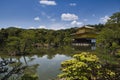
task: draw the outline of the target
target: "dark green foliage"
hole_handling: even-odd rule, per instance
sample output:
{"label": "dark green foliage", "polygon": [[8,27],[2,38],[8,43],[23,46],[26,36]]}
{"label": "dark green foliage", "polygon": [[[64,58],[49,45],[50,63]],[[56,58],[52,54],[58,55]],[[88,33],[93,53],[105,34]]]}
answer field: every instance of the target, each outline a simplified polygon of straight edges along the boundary
{"label": "dark green foliage", "polygon": [[2,50],[2,48],[6,47],[4,46],[7,39],[8,38],[8,34],[6,30],[5,29],[1,29],[0,32],[0,50]]}
{"label": "dark green foliage", "polygon": [[26,74],[24,76],[23,75],[21,80],[38,80],[38,77],[35,75],[31,75],[33,76]]}
{"label": "dark green foliage", "polygon": [[65,45],[70,45],[71,43],[72,38],[71,35],[72,33],[76,32],[76,29],[74,28],[62,30],[56,30],[58,31],[53,30],[43,29],[23,29],[12,27],[10,27],[6,29],[1,29],[0,32],[0,49],[5,51],[11,54],[11,53],[20,54],[22,53],[23,54],[27,52],[29,52],[36,48],[43,47],[51,47],[51,46],[55,47]]}
{"label": "dark green foliage", "polygon": [[24,74],[21,78],[21,80],[40,80],[37,78],[39,78],[36,72],[38,72],[36,70],[39,65],[37,64],[35,65],[29,66],[24,70],[23,74]]}
{"label": "dark green foliage", "polygon": [[120,12],[116,12],[118,13],[114,13],[110,18],[105,25],[105,27],[100,33],[97,39],[97,43],[98,51],[102,50],[102,53],[111,53],[112,55],[116,55],[117,50],[120,48]]}
{"label": "dark green foliage", "polygon": [[120,12],[117,12],[113,14],[107,22],[106,25],[110,26],[108,27],[113,27],[113,25],[116,26],[120,26]]}

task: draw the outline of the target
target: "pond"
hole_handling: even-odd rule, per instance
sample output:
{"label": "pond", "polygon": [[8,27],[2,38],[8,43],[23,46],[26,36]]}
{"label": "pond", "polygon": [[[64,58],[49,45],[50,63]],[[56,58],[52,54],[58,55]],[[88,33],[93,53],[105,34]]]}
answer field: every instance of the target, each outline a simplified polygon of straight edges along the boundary
{"label": "pond", "polygon": [[71,58],[71,57],[64,55],[56,54],[52,59],[48,59],[48,56],[46,55],[42,57],[38,57],[37,55],[32,56],[32,58],[36,58],[34,60],[29,63],[29,64],[33,65],[34,64],[39,64],[38,69],[37,67],[37,72],[39,76],[39,80],[51,80],[55,78],[60,72],[60,65],[62,61],[66,60]]}
{"label": "pond", "polygon": [[[70,57],[76,53],[78,53],[81,51],[74,49],[76,48],[68,47],[63,47],[65,48],[50,49],[43,49],[36,51],[39,53],[35,54],[31,54],[26,56],[13,57],[5,56],[1,56],[0,61],[4,59],[7,60],[15,62],[19,62],[23,64],[21,65],[32,66],[35,67],[31,69],[32,70],[35,72],[31,72],[29,69],[28,72],[30,71],[30,74],[34,74],[34,73],[38,75],[39,79],[40,80],[51,80],[55,79],[60,72],[60,70],[61,62],[72,58]],[[12,65],[7,66],[10,68],[11,66]],[[36,65],[38,66],[36,67],[33,66]],[[4,77],[3,75],[2,77]]]}

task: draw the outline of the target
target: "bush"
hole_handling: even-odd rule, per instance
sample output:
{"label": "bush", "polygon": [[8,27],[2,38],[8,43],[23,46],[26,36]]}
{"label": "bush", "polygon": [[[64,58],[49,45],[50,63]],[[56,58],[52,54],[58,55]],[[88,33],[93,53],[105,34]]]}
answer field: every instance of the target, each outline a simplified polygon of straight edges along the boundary
{"label": "bush", "polygon": [[58,74],[59,78],[63,78],[67,80],[99,80],[97,79],[102,80],[112,79],[115,75],[115,73],[108,69],[104,68],[99,60],[99,58],[95,55],[91,54],[87,52],[82,52],[82,53],[74,55],[73,58],[74,59],[68,60],[67,60],[61,63],[62,69],[61,67],[62,72],[59,76]]}

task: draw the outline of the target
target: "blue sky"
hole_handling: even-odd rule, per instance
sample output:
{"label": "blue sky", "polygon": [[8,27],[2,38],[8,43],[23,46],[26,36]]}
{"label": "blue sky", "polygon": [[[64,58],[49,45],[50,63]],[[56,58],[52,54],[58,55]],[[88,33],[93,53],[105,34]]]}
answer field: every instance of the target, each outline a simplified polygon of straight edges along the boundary
{"label": "blue sky", "polygon": [[26,28],[26,29],[31,28],[38,28],[57,29],[62,29],[69,28],[77,26],[79,27],[83,25],[90,24],[92,24],[105,23],[113,13],[120,11],[120,0],[0,0],[0,28],[5,28],[13,26],[17,27]]}

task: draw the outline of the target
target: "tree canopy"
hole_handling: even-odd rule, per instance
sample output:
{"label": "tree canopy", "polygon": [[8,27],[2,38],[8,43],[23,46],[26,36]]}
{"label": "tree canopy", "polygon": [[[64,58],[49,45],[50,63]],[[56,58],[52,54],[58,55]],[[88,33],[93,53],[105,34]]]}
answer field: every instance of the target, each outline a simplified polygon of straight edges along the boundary
{"label": "tree canopy", "polygon": [[100,33],[97,39],[97,45],[98,49],[103,51],[103,53],[112,53],[110,54],[115,55],[117,51],[120,47],[120,12],[116,12],[118,13],[114,13],[106,23],[105,25],[105,29],[104,27],[103,29]]}
{"label": "tree canopy", "polygon": [[24,29],[12,27],[8,27],[10,28],[2,29],[0,31],[0,46],[1,44],[0,49],[2,50],[9,53],[15,53],[17,54],[29,52],[34,49],[39,47],[41,46],[45,47],[44,46],[50,47],[49,46],[57,47],[55,46],[70,45],[71,43],[72,38],[71,34],[75,32],[77,30],[74,28],[62,30],[57,30],[56,32],[56,30],[40,29]]}

